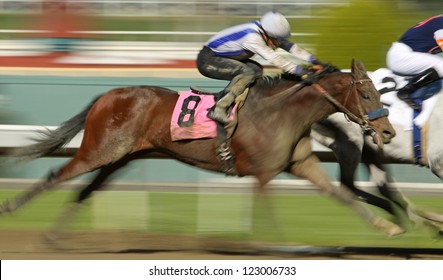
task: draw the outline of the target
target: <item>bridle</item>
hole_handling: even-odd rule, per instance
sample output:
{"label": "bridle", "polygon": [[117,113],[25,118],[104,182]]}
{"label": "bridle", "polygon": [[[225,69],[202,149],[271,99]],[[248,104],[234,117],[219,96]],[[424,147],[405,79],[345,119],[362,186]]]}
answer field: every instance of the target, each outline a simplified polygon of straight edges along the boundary
{"label": "bridle", "polygon": [[360,116],[357,116],[345,107],[346,103],[353,92],[357,94],[356,85],[361,84],[368,82],[372,83],[372,80],[368,78],[356,80],[353,77],[350,83],[349,88],[344,104],[342,104],[339,102],[321,86],[318,82],[323,75],[332,72],[328,72],[328,66],[326,68],[315,74],[316,80],[315,82],[305,83],[304,82],[298,83],[283,91],[279,95],[283,98],[287,95],[299,90],[305,86],[311,86],[319,93],[335,106],[337,107],[339,111],[343,112],[349,120],[359,124],[365,134],[374,135],[376,134],[375,130],[369,126],[369,122],[389,115],[388,109],[384,108],[379,108],[365,114],[364,115],[362,105],[358,103],[358,109]]}
{"label": "bridle", "polygon": [[356,88],[357,84],[362,84],[366,82],[372,83],[372,80],[368,78],[369,79],[360,79],[358,80],[352,79],[349,86],[349,90],[345,99],[344,105],[342,104],[329,94],[322,86],[317,83],[311,85],[322,95],[342,112],[347,116],[349,120],[354,122],[360,125],[365,134],[371,134],[375,133],[374,129],[368,125],[370,121],[383,117],[388,116],[389,112],[386,108],[382,108],[376,109],[364,115],[362,107],[360,103],[358,105],[358,109],[360,116],[357,116],[350,111],[345,106],[351,94],[358,91]]}

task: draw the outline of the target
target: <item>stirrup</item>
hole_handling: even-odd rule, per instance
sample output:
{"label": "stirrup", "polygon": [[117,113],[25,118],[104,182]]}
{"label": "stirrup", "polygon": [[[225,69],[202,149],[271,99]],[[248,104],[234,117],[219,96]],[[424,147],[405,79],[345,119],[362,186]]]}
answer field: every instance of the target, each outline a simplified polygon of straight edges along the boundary
{"label": "stirrup", "polygon": [[217,149],[217,157],[219,161],[221,166],[221,170],[227,175],[234,176],[238,175],[238,174],[235,168],[234,160],[234,156],[231,149],[230,144],[230,140],[227,140],[220,144],[220,145]]}

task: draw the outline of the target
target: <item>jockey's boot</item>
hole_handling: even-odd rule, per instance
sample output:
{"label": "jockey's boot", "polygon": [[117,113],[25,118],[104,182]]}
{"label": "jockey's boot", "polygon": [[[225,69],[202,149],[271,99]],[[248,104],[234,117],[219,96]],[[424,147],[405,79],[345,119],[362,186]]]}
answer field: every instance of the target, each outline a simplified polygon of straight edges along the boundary
{"label": "jockey's boot", "polygon": [[230,123],[232,121],[228,118],[227,114],[227,110],[230,105],[234,102],[236,97],[233,93],[229,92],[218,101],[214,109],[209,111],[207,116],[212,119],[221,123],[225,125]]}
{"label": "jockey's boot", "polygon": [[402,100],[406,102],[409,106],[415,110],[419,110],[420,106],[416,104],[411,98],[410,95],[418,89],[427,85],[439,79],[440,79],[439,75],[434,68],[430,68],[415,76],[410,80],[408,84],[398,91],[397,96]]}

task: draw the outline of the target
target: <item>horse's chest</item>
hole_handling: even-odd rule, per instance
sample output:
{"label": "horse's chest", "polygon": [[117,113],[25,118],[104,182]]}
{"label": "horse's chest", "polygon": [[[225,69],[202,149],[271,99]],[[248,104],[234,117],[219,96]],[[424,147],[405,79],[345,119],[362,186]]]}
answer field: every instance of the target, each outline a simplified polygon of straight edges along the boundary
{"label": "horse's chest", "polygon": [[[250,159],[254,166],[267,167],[265,168],[280,170],[286,167],[291,160],[296,143],[301,138],[299,133],[298,133],[287,124],[284,120],[280,120],[280,122],[274,122],[272,125],[264,122],[259,125],[252,123],[248,125],[241,126],[234,136],[235,140],[239,142],[244,149],[240,149],[242,153]],[[241,152],[237,150],[236,153]]]}

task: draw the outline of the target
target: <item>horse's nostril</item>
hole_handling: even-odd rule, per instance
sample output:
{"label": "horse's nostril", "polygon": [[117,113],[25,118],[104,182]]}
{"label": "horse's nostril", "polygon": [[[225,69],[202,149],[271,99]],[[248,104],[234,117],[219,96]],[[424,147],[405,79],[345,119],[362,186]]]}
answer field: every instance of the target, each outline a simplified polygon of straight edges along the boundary
{"label": "horse's nostril", "polygon": [[389,132],[391,136],[391,138],[395,137],[396,133],[396,131],[394,130],[390,130]]}
{"label": "horse's nostril", "polygon": [[383,133],[382,138],[383,136],[383,139],[390,141],[395,135],[396,134],[394,130],[384,130]]}

